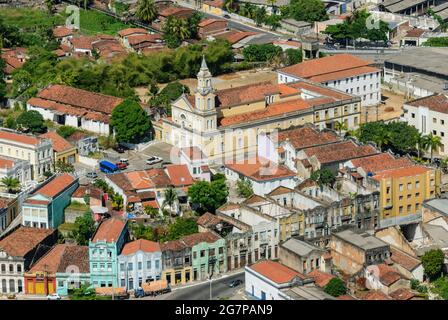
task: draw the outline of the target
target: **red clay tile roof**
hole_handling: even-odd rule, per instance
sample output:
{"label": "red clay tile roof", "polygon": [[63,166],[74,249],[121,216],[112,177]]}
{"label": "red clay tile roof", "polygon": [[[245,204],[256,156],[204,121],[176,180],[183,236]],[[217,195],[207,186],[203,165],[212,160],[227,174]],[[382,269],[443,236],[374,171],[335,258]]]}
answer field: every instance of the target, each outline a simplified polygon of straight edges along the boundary
{"label": "red clay tile roof", "polygon": [[392,300],[392,298],[380,291],[375,290],[371,290],[364,296],[363,300]]}
{"label": "red clay tile roof", "polygon": [[243,202],[244,204],[249,205],[259,203],[265,203],[267,200],[259,195],[253,194]]}
{"label": "red clay tile roof", "polygon": [[51,202],[44,200],[28,199],[24,201],[25,204],[40,205],[47,205]]}
{"label": "red clay tile roof", "polygon": [[180,240],[184,243],[189,247],[192,247],[202,242],[213,243],[221,239],[217,234],[210,232],[199,232],[201,233],[190,234],[192,235],[183,236]]}
{"label": "red clay tile roof", "polygon": [[335,102],[336,101],[352,99],[352,96],[349,95],[332,89],[324,86],[303,81],[299,81],[299,82],[292,83],[288,83],[288,85],[292,88],[298,89],[302,91],[308,91],[319,94],[324,96],[333,98]]}
{"label": "red clay tile roof", "polygon": [[91,186],[92,185],[80,185],[75,191],[72,195],[72,198],[82,198],[87,195],[92,198],[99,199],[100,199],[103,194],[103,190],[99,188]]}
{"label": "red clay tile roof", "polygon": [[226,203],[217,209],[219,211],[227,211],[234,210],[240,208],[240,205],[235,203],[227,202],[229,203]]}
{"label": "red clay tile roof", "polygon": [[14,164],[14,161],[9,159],[1,158],[0,156],[0,169],[4,169],[2,168],[8,169],[13,168]]}
{"label": "red clay tile roof", "polygon": [[331,279],[335,278],[335,276],[330,274],[316,269],[311,272],[310,272],[306,275],[313,278],[317,286],[322,288],[326,286]]}
{"label": "red clay tile roof", "polygon": [[145,34],[143,35],[133,35],[128,37],[128,41],[129,45],[133,46],[139,44],[146,42],[150,42],[153,43],[158,41],[156,40],[161,40],[162,38],[160,34]]}
{"label": "red clay tile roof", "polygon": [[228,107],[247,103],[257,101],[264,101],[266,96],[272,95],[280,93],[279,86],[268,81],[264,82],[231,88],[220,90],[215,93],[217,97],[216,107]]}
{"label": "red clay tile roof", "polygon": [[408,30],[405,36],[406,37],[419,37],[425,33],[425,30],[417,28],[413,28],[413,29]]}
{"label": "red clay tile roof", "polygon": [[49,182],[40,188],[35,191],[34,194],[41,194],[45,196],[50,198],[54,197],[60,193],[72,184],[76,179],[71,175],[67,173],[66,173],[59,175],[54,178]]}
{"label": "red clay tile roof", "polygon": [[140,28],[125,28],[127,29],[120,30],[118,33],[118,35],[121,37],[125,37],[134,34],[148,34],[148,32],[146,29]]}
{"label": "red clay tile roof", "polygon": [[178,7],[170,6],[160,11],[158,14],[163,17],[174,16],[181,16],[179,17],[187,16],[191,15],[194,11],[194,10],[188,8],[182,7]]}
{"label": "red clay tile roof", "polygon": [[215,36],[217,38],[226,40],[232,45],[250,36],[257,35],[257,33],[253,32],[241,31],[233,30],[231,31],[219,34]]}
{"label": "red clay tile roof", "polygon": [[306,188],[313,187],[314,187],[318,186],[317,182],[311,179],[307,179],[302,182],[296,187],[298,190],[302,190]]}
{"label": "red clay tile roof", "polygon": [[412,271],[420,265],[421,265],[421,261],[417,258],[413,257],[406,253],[392,246],[390,248],[391,256],[392,257],[390,257],[393,262],[398,264],[406,269],[410,271]]}
{"label": "red clay tile roof", "polygon": [[197,219],[197,224],[204,227],[212,227],[220,223],[221,221],[221,219],[212,213],[207,212]]}
{"label": "red clay tile roof", "polygon": [[73,35],[74,31],[72,29],[68,28],[65,26],[57,26],[52,30],[55,38],[62,38],[68,36]]}
{"label": "red clay tile roof", "polygon": [[47,131],[49,132],[40,135],[39,137],[44,138],[50,139],[52,142],[53,146],[53,150],[57,152],[61,152],[74,148],[70,143],[54,131]]}
{"label": "red clay tile roof", "polygon": [[139,239],[131,242],[126,243],[122,250],[121,255],[127,255],[134,254],[138,251],[148,252],[148,253],[161,251],[160,250],[160,245],[156,242],[151,241],[143,239]]}
{"label": "red clay tile roof", "polygon": [[274,261],[269,260],[265,260],[256,263],[248,267],[249,268],[267,278],[275,283],[280,284],[291,282],[295,278],[297,277],[305,280],[305,276],[289,268],[284,265]]}
{"label": "red clay tile roof", "polygon": [[280,69],[280,72],[282,72],[306,79],[313,77],[320,76],[340,71],[352,69],[367,66],[372,64],[372,62],[364,60],[352,55],[348,54],[339,54],[337,55],[329,56],[317,59],[305,61],[297,64]]}
{"label": "red clay tile roof", "polygon": [[433,169],[422,166],[416,165],[415,165],[407,167],[388,170],[380,171],[377,175],[373,176],[374,179],[378,181],[385,178],[396,178],[409,176],[420,175]]}
{"label": "red clay tile roof", "polygon": [[378,153],[378,151],[372,146],[368,145],[358,146],[355,142],[351,141],[345,141],[341,142],[331,144],[313,147],[308,148],[304,150],[309,159],[313,156],[315,156],[321,164],[324,164],[352,159]]}
{"label": "red clay tile roof", "polygon": [[371,172],[373,173],[390,169],[412,166],[414,164],[407,158],[396,158],[389,153],[381,153],[374,155],[360,158],[351,160],[351,162],[355,168],[361,167],[366,173]]}
{"label": "red clay tile roof", "polygon": [[287,194],[292,192],[294,191],[290,189],[282,186],[280,186],[270,192],[268,195],[270,196],[274,196],[278,195]]}
{"label": "red clay tile roof", "polygon": [[332,131],[320,131],[310,126],[304,126],[300,127],[278,132],[278,142],[282,142],[288,140],[289,142],[296,150],[319,145],[328,144],[342,140]]}
{"label": "red clay tile roof", "polygon": [[416,296],[415,295],[413,292],[408,289],[404,288],[400,288],[389,294],[394,300],[409,300]]}
{"label": "red clay tile roof", "polygon": [[194,180],[189,171],[187,165],[183,164],[176,165],[174,164],[172,165],[167,165],[165,168],[166,171],[171,180],[171,184],[176,187],[189,186],[193,184]]}
{"label": "red clay tile roof", "polygon": [[222,8],[224,4],[224,1],[222,0],[207,0],[209,1],[204,1],[204,4],[208,5],[213,7]]}
{"label": "red clay tile roof", "polygon": [[15,257],[23,257],[36,247],[40,243],[50,236],[55,232],[55,229],[47,229],[35,228],[20,226],[20,227],[5,237],[0,241],[0,249],[4,250],[8,255]]}
{"label": "red clay tile roof", "polygon": [[431,110],[434,111],[442,113],[448,113],[448,95],[440,93],[441,94],[436,94],[429,96],[417,99],[410,102],[404,104],[412,106],[417,107],[426,107]]}
{"label": "red clay tile roof", "polygon": [[126,225],[125,221],[113,217],[102,221],[97,230],[92,241],[94,242],[101,241],[112,242],[116,242],[119,238],[122,232]]}
{"label": "red clay tile roof", "polygon": [[97,37],[89,36],[78,36],[80,37],[75,37],[70,39],[71,44],[72,44],[75,49],[90,50],[94,49],[93,48],[92,44],[99,39]]}
{"label": "red clay tile roof", "polygon": [[83,246],[64,244],[57,244],[34,264],[28,273],[43,272],[47,272],[54,275],[56,272],[65,273],[71,273],[73,269],[73,265],[77,267],[79,271],[76,270],[75,273],[89,273],[89,249],[87,246]]}
{"label": "red clay tile roof", "polygon": [[329,81],[332,81],[352,77],[370,74],[372,73],[376,73],[381,71],[380,69],[368,66],[363,67],[355,68],[352,69],[335,72],[328,74],[320,75],[313,77],[308,78],[308,80],[321,83]]}
{"label": "red clay tile roof", "polygon": [[349,295],[343,295],[336,298],[339,300],[358,300],[353,297]]}
{"label": "red clay tile roof", "polygon": [[201,21],[198,25],[198,27],[204,27],[217,22],[227,22],[226,20],[222,19],[208,18],[210,19],[205,19]]}
{"label": "red clay tile roof", "polygon": [[42,140],[42,139],[38,138],[34,136],[23,134],[12,132],[11,132],[0,130],[0,139],[3,140],[8,140],[13,141],[19,143],[36,146],[40,144]]}
{"label": "red clay tile roof", "polygon": [[145,189],[158,188],[162,188],[167,187],[171,185],[171,180],[162,168],[154,168],[156,169],[143,170],[127,172],[118,173],[106,176],[119,187],[125,191],[135,191]]}
{"label": "red clay tile roof", "polygon": [[207,158],[200,148],[196,146],[192,146],[194,147],[187,147],[181,148],[181,152],[185,154],[185,156],[191,160],[198,160],[205,159]]}
{"label": "red clay tile roof", "polygon": [[400,274],[391,267],[383,263],[384,264],[380,264],[376,265],[379,271],[379,278],[380,282],[386,286],[390,286],[391,285],[402,278]]}
{"label": "red clay tile roof", "polygon": [[75,107],[79,107],[85,109],[88,111],[99,112],[110,115],[113,109],[123,101],[123,99],[92,92],[63,85],[51,85],[40,91],[36,97]]}
{"label": "red clay tile roof", "polygon": [[161,251],[179,251],[184,249],[188,247],[180,240],[172,240],[174,241],[170,241],[163,243],[160,244]]}
{"label": "red clay tile roof", "polygon": [[288,178],[292,178],[296,176],[294,172],[290,170],[286,167],[281,165],[278,165],[266,159],[262,158],[251,158],[249,159],[245,159],[242,161],[233,161],[236,163],[226,163],[225,165],[227,168],[254,180],[261,181],[277,179]]}

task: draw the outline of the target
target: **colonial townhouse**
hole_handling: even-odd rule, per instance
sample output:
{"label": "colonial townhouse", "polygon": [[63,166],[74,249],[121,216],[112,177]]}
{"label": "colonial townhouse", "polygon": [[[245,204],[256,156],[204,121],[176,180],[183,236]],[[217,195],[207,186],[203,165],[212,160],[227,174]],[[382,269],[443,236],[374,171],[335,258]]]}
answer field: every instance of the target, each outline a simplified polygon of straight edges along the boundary
{"label": "colonial townhouse", "polygon": [[42,115],[44,119],[52,121],[60,125],[66,125],[103,135],[108,135],[112,133],[112,129],[109,124],[113,109],[121,103],[124,99],[92,92],[63,85],[49,85],[38,93],[37,96],[32,98],[27,101],[27,110],[33,110],[37,111]]}
{"label": "colonial townhouse", "polygon": [[110,218],[101,222],[91,240],[89,240],[89,256],[90,278],[90,284],[94,287],[119,287],[118,276],[118,257],[128,238],[128,233],[127,222],[121,220],[117,218]]}
{"label": "colonial townhouse", "polygon": [[54,229],[42,229],[20,226],[4,236],[0,241],[0,273],[1,293],[6,294],[23,293],[25,290],[24,273],[28,271],[35,262],[50,249],[57,242],[57,231]]}
{"label": "colonial townhouse", "polygon": [[118,257],[119,268],[119,272],[118,274],[120,287],[124,287],[128,290],[134,290],[141,286],[142,284],[161,279],[162,271],[162,254],[159,243],[142,239],[139,239],[125,244],[121,253]]}
{"label": "colonial townhouse", "polygon": [[260,133],[302,125],[306,123],[314,123],[320,128],[333,128],[336,121],[346,122],[349,129],[354,129],[358,127],[360,119],[360,98],[348,93],[341,92],[309,81],[301,81],[285,84],[274,84],[270,82],[263,82],[220,90],[215,90],[212,84],[212,76],[204,60],[197,76],[198,84],[194,95],[188,95],[184,94],[172,103],[172,117],[164,118],[154,124],[157,139],[167,142],[179,148],[199,146],[210,161],[224,163],[226,159],[232,159],[235,155],[244,154],[256,155],[257,149],[257,140]]}
{"label": "colonial townhouse", "polygon": [[[24,170],[25,177],[20,176],[19,180],[25,181],[32,180],[38,180],[43,179],[44,173],[51,170],[53,159],[52,145],[51,140],[39,138],[34,136],[20,133],[5,129],[0,129],[0,156],[5,156],[11,158],[27,161],[31,164],[31,175],[27,177],[29,170]],[[17,175],[21,175],[19,171]]]}
{"label": "colonial townhouse", "polygon": [[[281,243],[279,248],[279,258],[280,262],[288,267],[301,273],[306,274],[315,270],[320,270],[325,271],[326,267],[325,258],[327,255],[326,251],[312,244],[294,238],[293,238]],[[330,271],[330,267],[326,270]]]}
{"label": "colonial townhouse", "polygon": [[0,159],[0,180],[6,177],[10,178],[14,178],[18,179],[21,185],[25,185],[32,180],[32,166],[29,162],[25,160],[17,159],[11,157],[1,156]]}
{"label": "colonial townhouse", "polygon": [[166,280],[170,285],[183,284],[188,283],[193,281],[192,258],[191,251],[191,247],[190,247],[180,240],[174,240],[159,244],[162,252],[162,264],[163,262],[162,280]]}
{"label": "colonial townhouse", "polygon": [[70,204],[71,196],[78,187],[79,183],[79,179],[67,173],[55,176],[52,179],[45,182],[33,191],[24,202],[22,205],[22,225],[42,228],[58,228],[64,221],[64,209]]}
{"label": "colonial townhouse", "polygon": [[334,88],[347,93],[361,97],[361,106],[371,106],[378,105],[381,100],[381,70],[373,66],[373,61],[364,60],[349,54],[337,54],[330,56],[306,61],[280,69],[278,72],[278,83],[287,83],[305,79],[314,82],[320,83],[331,88]]}
{"label": "colonial townhouse", "polygon": [[70,164],[74,164],[74,163],[78,162],[78,152],[76,147],[72,145],[66,140],[54,131],[48,131],[47,133],[40,135],[41,138],[45,138],[51,140],[53,148],[53,159],[55,164],[59,162]]}
{"label": "colonial townhouse", "polygon": [[8,228],[8,227],[14,219],[18,216],[20,207],[19,206],[19,201],[18,197],[13,196],[11,197],[6,198],[4,197],[0,197],[0,235],[4,230]]}

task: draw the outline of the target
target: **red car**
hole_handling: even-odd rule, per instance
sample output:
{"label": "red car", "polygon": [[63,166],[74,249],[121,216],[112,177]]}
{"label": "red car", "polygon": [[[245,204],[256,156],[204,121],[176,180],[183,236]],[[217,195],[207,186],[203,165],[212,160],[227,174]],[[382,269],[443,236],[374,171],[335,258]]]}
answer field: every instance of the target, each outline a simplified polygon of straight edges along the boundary
{"label": "red car", "polygon": [[117,162],[119,163],[116,163],[116,166],[121,170],[125,170],[127,168],[127,164],[121,162]]}

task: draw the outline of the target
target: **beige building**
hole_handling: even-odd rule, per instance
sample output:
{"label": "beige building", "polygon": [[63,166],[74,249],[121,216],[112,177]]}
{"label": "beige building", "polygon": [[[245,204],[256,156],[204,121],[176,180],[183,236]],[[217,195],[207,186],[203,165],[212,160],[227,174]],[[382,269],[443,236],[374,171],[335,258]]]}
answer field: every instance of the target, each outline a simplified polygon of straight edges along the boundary
{"label": "beige building", "polygon": [[232,158],[237,154],[245,154],[256,152],[258,137],[262,132],[269,132],[276,129],[283,129],[308,123],[315,123],[320,129],[327,128],[333,128],[336,121],[343,122],[351,129],[357,128],[360,120],[360,98],[317,84],[305,80],[286,84],[276,84],[265,82],[221,90],[214,90],[212,83],[212,76],[204,60],[197,76],[198,80],[198,85],[194,95],[183,95],[172,103],[172,117],[162,119],[162,125],[155,126],[157,138],[178,147],[199,146],[212,162],[222,161],[224,157]]}
{"label": "beige building", "polygon": [[[4,129],[0,130],[0,156],[6,156],[12,158],[28,161],[32,165],[31,175],[31,179],[38,180],[43,178],[43,174],[47,171],[51,171],[53,160],[53,152],[51,140],[39,138],[31,135],[22,134],[17,132]],[[26,176],[24,180],[28,180]]]}

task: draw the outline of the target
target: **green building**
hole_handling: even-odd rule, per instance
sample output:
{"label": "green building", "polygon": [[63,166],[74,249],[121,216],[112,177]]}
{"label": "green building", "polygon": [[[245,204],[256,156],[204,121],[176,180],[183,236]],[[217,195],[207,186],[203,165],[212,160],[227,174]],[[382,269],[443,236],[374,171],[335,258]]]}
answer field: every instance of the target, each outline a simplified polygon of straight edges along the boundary
{"label": "green building", "polygon": [[191,248],[192,265],[193,275],[193,280],[203,280],[208,279],[211,274],[215,275],[227,271],[226,246],[225,240],[215,233],[211,232],[204,232],[202,233],[197,233],[182,237],[181,241]]}

